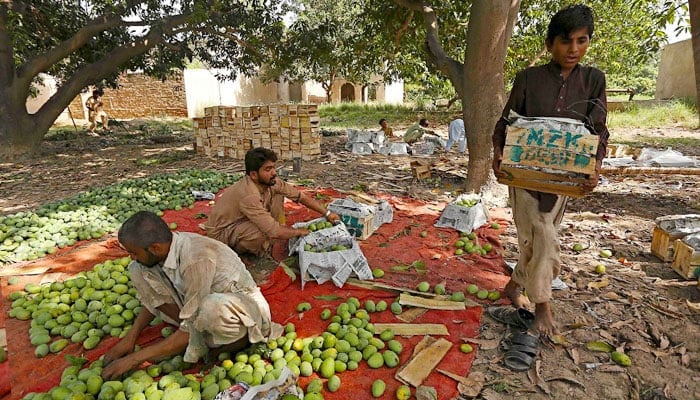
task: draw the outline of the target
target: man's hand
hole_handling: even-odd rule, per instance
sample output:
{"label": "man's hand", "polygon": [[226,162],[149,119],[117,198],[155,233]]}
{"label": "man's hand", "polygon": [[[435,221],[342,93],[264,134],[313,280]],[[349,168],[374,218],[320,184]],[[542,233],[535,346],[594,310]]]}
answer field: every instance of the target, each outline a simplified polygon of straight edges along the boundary
{"label": "man's hand", "polygon": [[125,338],[121,340],[115,345],[111,348],[107,352],[104,357],[104,364],[106,365],[113,361],[118,359],[134,351],[134,343],[133,343]]}
{"label": "man's hand", "polygon": [[310,232],[311,231],[305,228],[299,228],[297,229],[296,230],[298,235],[296,236],[298,237],[305,236],[309,234]]}
{"label": "man's hand", "polygon": [[595,170],[594,174],[591,174],[585,183],[582,184],[582,188],[586,191],[591,192],[597,186],[599,179],[600,172],[602,167],[602,160],[597,160],[596,163]]}
{"label": "man's hand", "polygon": [[331,212],[326,218],[327,218],[329,222],[333,223],[334,225],[340,222],[340,218],[338,214],[334,213]]}
{"label": "man's hand", "polygon": [[140,363],[132,353],[124,357],[115,360],[111,362],[104,367],[102,371],[102,377],[105,381],[114,379],[119,377],[127,372],[132,369],[136,368]]}
{"label": "man's hand", "polygon": [[506,172],[501,171],[501,164],[503,156],[501,151],[499,150],[494,150],[494,156],[492,166],[494,174],[497,178],[506,178],[507,176]]}

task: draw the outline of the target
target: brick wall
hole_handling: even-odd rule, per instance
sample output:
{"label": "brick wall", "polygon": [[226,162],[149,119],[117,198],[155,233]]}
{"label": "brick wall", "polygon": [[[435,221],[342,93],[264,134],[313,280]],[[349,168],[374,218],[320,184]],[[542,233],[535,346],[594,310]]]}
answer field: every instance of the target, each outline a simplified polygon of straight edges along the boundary
{"label": "brick wall", "polygon": [[[140,73],[134,73],[122,74],[119,78],[118,89],[105,88],[103,98],[104,110],[110,118],[119,119],[128,119],[150,117],[187,117],[187,107],[183,76],[182,72],[178,72],[163,82]],[[69,106],[74,118],[84,118],[87,114],[84,108],[84,100],[78,95]]]}

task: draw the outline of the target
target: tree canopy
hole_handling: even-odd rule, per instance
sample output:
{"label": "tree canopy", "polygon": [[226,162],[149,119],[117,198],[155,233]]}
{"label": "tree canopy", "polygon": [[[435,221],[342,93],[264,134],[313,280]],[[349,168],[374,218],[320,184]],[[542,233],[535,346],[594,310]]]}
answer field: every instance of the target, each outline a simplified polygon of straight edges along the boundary
{"label": "tree canopy", "polygon": [[[40,0],[24,1],[10,0],[0,2],[0,141],[3,145],[0,154],[8,156],[31,152],[57,117],[76,95],[89,85],[114,83],[119,73],[126,70],[140,70],[152,76],[166,78],[174,68],[182,68],[188,59],[197,59],[214,68],[226,68],[230,75],[253,73],[276,53],[284,31],[283,17],[288,5],[285,0],[179,0],[164,2],[153,0]],[[27,113],[25,103],[41,73],[49,73],[57,79],[58,91],[33,115]]]}

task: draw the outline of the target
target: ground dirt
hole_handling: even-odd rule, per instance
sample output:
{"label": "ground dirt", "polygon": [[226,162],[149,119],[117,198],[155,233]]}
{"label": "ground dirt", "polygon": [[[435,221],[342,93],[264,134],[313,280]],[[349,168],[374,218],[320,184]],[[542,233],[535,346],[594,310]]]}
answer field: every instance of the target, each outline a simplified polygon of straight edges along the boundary
{"label": "ground dirt", "polygon": [[[700,293],[695,282],[683,280],[666,264],[650,254],[650,247],[655,217],[672,214],[700,213],[700,180],[697,175],[611,175],[606,177],[593,194],[570,202],[561,229],[563,265],[561,277],[570,289],[555,292],[552,305],[566,344],[543,343],[536,368],[527,373],[514,373],[502,366],[503,351],[499,344],[507,333],[504,326],[484,315],[478,353],[472,372],[485,374],[486,382],[478,398],[489,399],[525,398],[530,399],[700,399]],[[225,159],[210,159],[195,156],[189,132],[175,132],[158,136],[143,135],[126,122],[103,137],[93,138],[80,131],[76,139],[45,141],[40,156],[30,161],[0,164],[0,213],[9,214],[70,196],[94,186],[108,185],[122,180],[190,167],[236,172],[243,170],[242,162]],[[436,154],[427,158],[438,165],[429,179],[416,180],[411,177],[409,156],[358,156],[346,152],[344,135],[323,136],[321,159],[302,163],[301,173],[293,173],[291,163],[282,163],[278,173],[287,180],[302,185],[350,190],[379,191],[431,201],[448,201],[464,184],[467,158],[455,152]],[[614,131],[610,141],[638,141],[641,147],[645,137],[697,137],[699,132],[670,128]],[[632,359],[632,366],[624,369],[611,362],[608,354],[587,350],[586,342],[605,341],[625,351]],[[517,258],[516,228],[511,224],[502,238],[505,249],[504,258],[510,262]],[[687,155],[700,156],[700,147],[675,148]],[[594,272],[596,264],[606,265],[607,273],[601,276]],[[599,257],[600,249],[610,249],[613,257]],[[574,243],[583,243],[584,251],[573,252]],[[501,200],[505,202],[505,191],[501,191]]]}

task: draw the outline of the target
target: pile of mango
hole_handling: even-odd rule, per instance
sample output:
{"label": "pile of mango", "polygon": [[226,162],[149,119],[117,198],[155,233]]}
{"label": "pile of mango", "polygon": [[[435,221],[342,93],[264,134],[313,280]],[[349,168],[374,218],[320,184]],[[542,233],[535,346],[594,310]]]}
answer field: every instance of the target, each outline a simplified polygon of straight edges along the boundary
{"label": "pile of mango", "polygon": [[461,199],[463,200],[458,200],[452,203],[454,204],[461,207],[470,208],[478,204],[479,200],[477,199]]}
{"label": "pile of mango", "polygon": [[86,350],[95,348],[104,336],[124,337],[141,308],[127,268],[132,259],[125,257],[97,264],[89,271],[80,273],[73,278],[41,285],[30,283],[25,286],[24,291],[17,291],[10,293],[11,309],[8,316],[21,320],[31,320],[29,331],[31,343],[36,346],[35,354],[39,359],[50,353],[58,353],[70,343],[81,343]]}
{"label": "pile of mango", "polygon": [[216,192],[238,180],[240,176],[235,176],[218,172],[192,169],[170,174],[157,174],[147,178],[127,180],[107,187],[95,188],[59,202],[43,205],[35,211],[24,211],[9,215],[0,216],[0,264],[30,260],[34,260],[55,252],[57,248],[71,246],[80,240],[98,239],[106,233],[116,231],[119,227],[130,215],[139,210],[149,210],[162,215],[162,210],[191,207],[195,201],[190,191],[195,190]]}
{"label": "pile of mango", "polygon": [[[131,373],[125,380],[103,382],[101,377],[102,363],[100,359],[87,368],[71,366],[64,371],[60,385],[45,393],[29,393],[24,400],[210,400],[219,392],[237,383],[243,382],[253,386],[266,383],[279,377],[285,366],[298,376],[307,377],[313,376],[304,389],[304,400],[323,400],[323,393],[341,390],[341,372],[357,369],[363,362],[373,369],[397,367],[403,346],[389,329],[377,333],[370,319],[370,314],[386,308],[386,302],[367,300],[362,308],[357,298],[351,297],[336,307],[335,313],[330,309],[323,309],[321,319],[329,321],[326,331],[319,336],[303,338],[298,337],[294,323],[286,324],[284,336],[254,345],[234,355],[223,353],[219,355],[219,362],[208,370],[193,374],[182,374],[192,365],[182,362],[182,356]],[[382,397],[386,386],[383,381],[378,380],[366,391],[375,397]],[[410,388],[403,386],[396,392],[397,398],[409,398]],[[311,307],[305,305],[299,309],[307,310]]]}
{"label": "pile of mango", "polygon": [[477,236],[474,232],[460,232],[460,239],[453,244],[456,248],[454,254],[459,256],[465,254],[475,254],[483,256],[488,254],[494,247],[489,243],[485,243],[482,245],[479,244]]}
{"label": "pile of mango", "polygon": [[337,251],[347,250],[352,247],[350,247],[345,245],[336,244],[332,245],[331,246],[326,248],[322,247],[315,247],[310,244],[306,244],[304,247],[304,251],[310,252],[321,253]]}
{"label": "pile of mango", "polygon": [[318,222],[309,224],[307,227],[308,231],[314,232],[328,228],[334,227],[333,226],[333,224],[329,221],[320,221]]}

